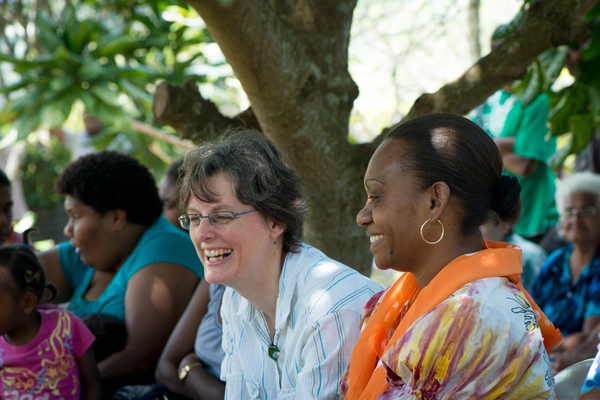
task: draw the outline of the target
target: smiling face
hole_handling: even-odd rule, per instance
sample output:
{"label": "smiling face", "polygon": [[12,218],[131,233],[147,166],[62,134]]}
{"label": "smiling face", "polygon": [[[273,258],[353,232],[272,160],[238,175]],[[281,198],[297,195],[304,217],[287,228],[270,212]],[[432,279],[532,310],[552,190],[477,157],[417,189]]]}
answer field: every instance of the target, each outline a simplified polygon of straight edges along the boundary
{"label": "smiling face", "polygon": [[[577,244],[590,244],[596,246],[600,243],[600,214],[598,211],[598,200],[595,194],[583,192],[575,192],[566,197],[564,204],[564,208],[561,218],[561,224],[566,239],[570,242]],[[575,215],[567,216],[564,212],[570,210],[574,211]],[[585,215],[587,210],[592,215]],[[580,213],[584,209],[583,215]]]}
{"label": "smiling face", "polygon": [[[211,283],[220,283],[233,288],[241,292],[251,290],[257,281],[265,272],[264,267],[273,249],[273,240],[283,232],[279,227],[273,229],[266,218],[259,211],[237,216],[234,225],[223,228],[218,228],[211,225],[207,218],[203,219],[198,226],[191,226],[190,236],[204,266],[206,280]],[[210,203],[200,201],[195,196],[191,196],[188,206],[187,213],[205,215],[218,211],[231,211],[235,213],[239,213],[252,210],[252,206],[240,202],[235,195],[233,186],[223,174],[219,173],[209,178],[208,187],[215,196],[216,202]]]}
{"label": "smiling face", "polygon": [[418,264],[412,262],[424,243],[420,236],[420,226],[428,217],[425,207],[418,207],[425,201],[427,194],[418,190],[414,183],[414,175],[400,164],[407,149],[403,148],[401,140],[389,139],[381,144],[371,159],[365,175],[365,186],[368,198],[366,205],[357,215],[357,223],[365,227],[371,242],[370,248],[374,255],[376,265],[380,268],[385,269],[390,268],[401,271],[409,271]]}
{"label": "smiling face", "polygon": [[110,250],[115,248],[111,242],[112,234],[110,213],[107,213],[103,216],[92,208],[71,195],[67,195],[65,200],[64,207],[69,219],[64,229],[64,233],[70,240],[71,245],[75,248],[81,259],[87,265],[102,270],[109,270],[115,266],[115,257]]}

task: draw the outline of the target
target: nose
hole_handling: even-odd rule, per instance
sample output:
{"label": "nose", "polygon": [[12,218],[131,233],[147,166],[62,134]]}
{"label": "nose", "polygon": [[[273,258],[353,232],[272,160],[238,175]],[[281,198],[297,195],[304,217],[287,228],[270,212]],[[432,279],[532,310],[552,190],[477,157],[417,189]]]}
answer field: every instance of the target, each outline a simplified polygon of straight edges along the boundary
{"label": "nose", "polygon": [[364,227],[365,226],[372,222],[372,217],[369,203],[367,201],[367,203],[364,208],[359,211],[356,218],[357,224]]}
{"label": "nose", "polygon": [[214,238],[214,227],[210,223],[207,218],[202,218],[197,226],[191,226],[189,231],[191,239],[195,246],[201,243]]}
{"label": "nose", "polygon": [[66,237],[71,238],[73,235],[73,227],[72,218],[69,218],[69,219],[63,230],[63,233]]}

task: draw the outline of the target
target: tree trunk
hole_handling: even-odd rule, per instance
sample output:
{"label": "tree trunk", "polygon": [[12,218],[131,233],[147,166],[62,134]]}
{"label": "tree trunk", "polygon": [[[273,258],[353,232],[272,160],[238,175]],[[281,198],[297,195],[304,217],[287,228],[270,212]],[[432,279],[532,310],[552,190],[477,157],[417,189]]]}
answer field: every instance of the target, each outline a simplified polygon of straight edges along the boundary
{"label": "tree trunk", "polygon": [[472,61],[475,62],[481,57],[480,30],[480,0],[469,0],[468,13],[468,17],[469,45]]}

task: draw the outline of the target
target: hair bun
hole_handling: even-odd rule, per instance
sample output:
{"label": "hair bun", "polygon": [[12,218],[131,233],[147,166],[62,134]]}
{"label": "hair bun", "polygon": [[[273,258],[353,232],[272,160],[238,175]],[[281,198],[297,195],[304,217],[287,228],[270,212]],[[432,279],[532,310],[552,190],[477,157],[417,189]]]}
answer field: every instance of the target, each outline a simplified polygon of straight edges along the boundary
{"label": "hair bun", "polygon": [[515,204],[518,201],[521,190],[521,186],[517,178],[506,175],[502,175],[499,184],[494,201],[491,208],[496,212],[505,212],[511,209]]}

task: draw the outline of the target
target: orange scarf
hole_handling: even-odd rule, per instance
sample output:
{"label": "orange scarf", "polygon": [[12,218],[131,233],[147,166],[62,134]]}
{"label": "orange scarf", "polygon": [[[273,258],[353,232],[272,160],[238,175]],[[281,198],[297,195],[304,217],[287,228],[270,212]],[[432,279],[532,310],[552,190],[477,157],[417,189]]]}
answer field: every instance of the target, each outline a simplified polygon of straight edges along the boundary
{"label": "orange scarf", "polygon": [[400,339],[411,325],[419,318],[440,304],[459,288],[475,280],[492,277],[507,277],[523,292],[538,317],[546,351],[549,353],[563,341],[560,331],[553,326],[520,283],[521,265],[521,250],[513,248],[510,244],[486,241],[483,246],[484,250],[473,254],[460,256],[441,270],[438,275],[421,291],[412,273],[405,273],[386,292],[361,334],[352,354],[349,371],[349,385],[345,400],[372,400],[388,389],[384,368],[376,368],[378,362],[395,341]]}

